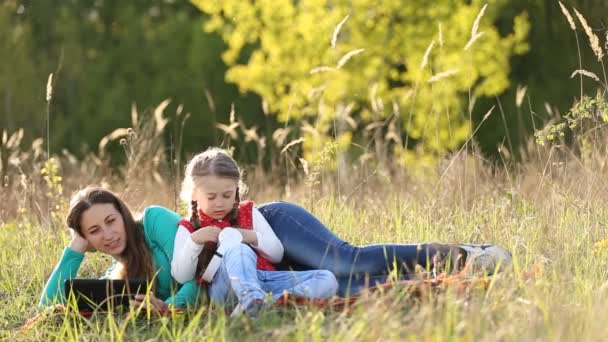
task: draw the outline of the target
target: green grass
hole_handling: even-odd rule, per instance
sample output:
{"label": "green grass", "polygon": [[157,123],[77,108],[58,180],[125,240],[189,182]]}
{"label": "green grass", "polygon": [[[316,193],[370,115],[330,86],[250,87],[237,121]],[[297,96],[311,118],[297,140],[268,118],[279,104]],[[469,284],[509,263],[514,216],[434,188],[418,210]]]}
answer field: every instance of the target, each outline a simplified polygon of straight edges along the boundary
{"label": "green grass", "polygon": [[[4,224],[0,229],[0,339],[19,340],[72,339],[99,340],[242,340],[282,339],[302,341],[331,339],[345,341],[360,340],[605,340],[608,336],[608,326],[604,323],[608,315],[608,250],[593,248],[596,243],[608,237],[605,224],[608,213],[600,197],[585,197],[585,185],[591,189],[593,182],[587,181],[578,187],[561,188],[560,193],[552,190],[565,184],[551,181],[530,190],[524,190],[526,182],[535,177],[531,173],[517,181],[520,191],[506,190],[507,185],[496,179],[481,180],[476,191],[454,191],[452,181],[437,189],[423,186],[406,191],[390,187],[368,187],[353,200],[344,201],[333,197],[314,203],[314,213],[343,238],[356,244],[384,242],[446,241],[491,242],[514,251],[514,267],[492,279],[488,290],[474,290],[467,296],[460,296],[450,290],[430,294],[419,300],[409,300],[407,292],[397,290],[364,298],[350,314],[304,307],[268,311],[255,321],[242,318],[232,319],[220,311],[205,308],[179,316],[146,319],[126,316],[101,316],[86,320],[71,314],[59,314],[40,321],[28,330],[18,330],[22,324],[37,313],[36,304],[45,282],[68,240],[65,228],[40,226],[23,219]],[[86,257],[80,276],[98,277],[110,262],[108,257],[95,254]],[[303,196],[289,199],[301,203],[309,203]],[[573,176],[572,185],[580,180]]]}

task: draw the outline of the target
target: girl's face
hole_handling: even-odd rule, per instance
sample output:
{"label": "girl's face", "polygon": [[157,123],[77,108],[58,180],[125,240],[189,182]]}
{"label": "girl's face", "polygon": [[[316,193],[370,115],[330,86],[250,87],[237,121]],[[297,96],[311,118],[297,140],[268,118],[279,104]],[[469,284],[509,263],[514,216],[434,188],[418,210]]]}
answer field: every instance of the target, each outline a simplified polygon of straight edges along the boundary
{"label": "girl's face", "polygon": [[109,203],[99,203],[93,205],[82,213],[80,223],[81,233],[85,239],[89,242],[89,246],[101,252],[111,255],[116,258],[125,250],[127,242],[126,232],[123,217],[113,204]]}
{"label": "girl's face", "polygon": [[237,190],[238,182],[233,179],[211,175],[196,178],[195,187],[192,195],[192,199],[197,202],[198,208],[204,212],[208,216],[214,219],[220,220],[227,216],[234,207]]}

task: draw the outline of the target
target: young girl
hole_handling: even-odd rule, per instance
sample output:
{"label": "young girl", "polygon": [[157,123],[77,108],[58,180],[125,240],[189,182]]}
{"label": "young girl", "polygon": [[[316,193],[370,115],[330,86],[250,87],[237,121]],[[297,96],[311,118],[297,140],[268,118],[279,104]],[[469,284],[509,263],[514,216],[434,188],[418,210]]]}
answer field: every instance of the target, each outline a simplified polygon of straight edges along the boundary
{"label": "young girl", "polygon": [[[236,162],[223,149],[211,148],[197,155],[188,163],[182,191],[182,199],[191,201],[191,219],[180,221],[175,240],[175,247],[171,266],[172,274],[176,280],[183,283],[197,277],[200,283],[204,283],[200,276],[204,276],[208,282],[208,293],[211,300],[217,303],[225,303],[234,295],[238,300],[239,308],[247,313],[255,313],[263,304],[268,292],[275,301],[285,292],[314,299],[330,298],[337,292],[338,285],[335,276],[328,270],[292,271],[275,271],[272,264],[280,262],[283,257],[283,246],[260,212],[254,207],[251,201],[240,202],[240,196],[244,186],[241,181],[241,172]],[[228,230],[221,232],[228,227],[235,228],[242,243],[233,243],[223,242],[220,233],[227,236]],[[222,253],[217,253],[217,243],[221,240]],[[216,262],[220,266],[215,270]]]}

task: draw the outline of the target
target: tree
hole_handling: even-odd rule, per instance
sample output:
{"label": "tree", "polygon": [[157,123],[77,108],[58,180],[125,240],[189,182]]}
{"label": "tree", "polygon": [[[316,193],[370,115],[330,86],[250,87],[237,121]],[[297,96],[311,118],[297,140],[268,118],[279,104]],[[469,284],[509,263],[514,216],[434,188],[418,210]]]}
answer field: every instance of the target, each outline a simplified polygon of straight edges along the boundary
{"label": "tree", "polygon": [[[172,100],[165,113],[171,119],[181,103],[184,113],[192,113],[187,124],[194,129],[184,130],[184,150],[195,151],[217,143],[215,121],[226,121],[232,102],[245,120],[254,121],[252,116],[261,112],[258,99],[252,96],[239,96],[236,87],[224,81],[225,66],[219,56],[226,46],[217,34],[201,34],[201,27],[206,18],[192,5],[185,2],[159,0],[149,1],[86,0],[74,1],[52,0],[46,1],[10,0],[0,5],[0,56],[3,62],[0,68],[0,127],[9,127],[10,131],[25,126],[28,138],[45,136],[45,87],[49,73],[54,73],[54,83],[50,130],[51,153],[56,153],[65,148],[81,155],[81,147],[87,146],[95,150],[101,138],[119,127],[131,126],[131,106],[135,103],[140,112],[153,108],[167,98]],[[112,147],[118,156],[124,156],[117,142]],[[176,140],[177,129],[168,129],[172,135],[165,138]],[[241,110],[248,106],[260,108],[257,112]],[[171,128],[178,128],[181,123],[170,119]]]}
{"label": "tree", "polygon": [[[442,2],[391,0],[328,1],[324,0],[266,0],[251,2],[235,0],[216,1],[194,0],[194,4],[210,17],[204,28],[209,32],[219,32],[228,46],[222,57],[229,67],[226,79],[237,84],[242,92],[252,91],[260,95],[280,120],[313,120],[316,133],[305,133],[305,147],[310,155],[321,150],[328,140],[336,140],[344,150],[365,131],[360,125],[380,121],[376,128],[382,129],[399,122],[404,132],[393,132],[393,150],[402,160],[410,160],[417,155],[441,155],[461,144],[471,132],[467,113],[467,93],[472,98],[498,95],[509,86],[510,57],[527,52],[526,37],[530,27],[525,12],[513,18],[512,32],[502,36],[492,24],[501,9],[509,3],[505,0],[490,1],[484,15],[481,1],[459,1]],[[472,26],[479,14],[478,37],[471,37]],[[489,108],[473,109],[485,112]],[[368,132],[376,129],[367,125]]]}
{"label": "tree", "polygon": [[[21,14],[17,1],[7,1],[0,5],[0,61],[0,104],[0,127],[11,132],[27,124],[31,126],[33,122],[39,122],[40,130],[44,125],[43,109],[44,105],[44,91],[43,80],[45,76],[37,75],[35,64],[31,58],[32,48],[31,25],[18,19]],[[37,89],[39,90],[38,101],[32,99],[31,93]]]}

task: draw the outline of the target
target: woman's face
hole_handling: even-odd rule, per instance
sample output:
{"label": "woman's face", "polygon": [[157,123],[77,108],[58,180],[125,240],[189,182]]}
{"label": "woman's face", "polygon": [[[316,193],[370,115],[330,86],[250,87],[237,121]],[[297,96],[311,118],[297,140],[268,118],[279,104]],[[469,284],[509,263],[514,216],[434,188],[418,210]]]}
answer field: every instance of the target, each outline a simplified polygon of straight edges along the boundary
{"label": "woman's face", "polygon": [[89,242],[89,246],[101,252],[111,255],[116,258],[125,250],[127,241],[126,231],[123,217],[113,204],[107,203],[100,203],[93,205],[82,213],[80,225],[81,229],[81,233],[85,239]]}
{"label": "woman's face", "polygon": [[195,188],[193,192],[192,199],[197,202],[198,208],[211,218],[218,220],[223,219],[234,207],[238,183],[236,180],[212,175],[204,176],[197,179]]}

